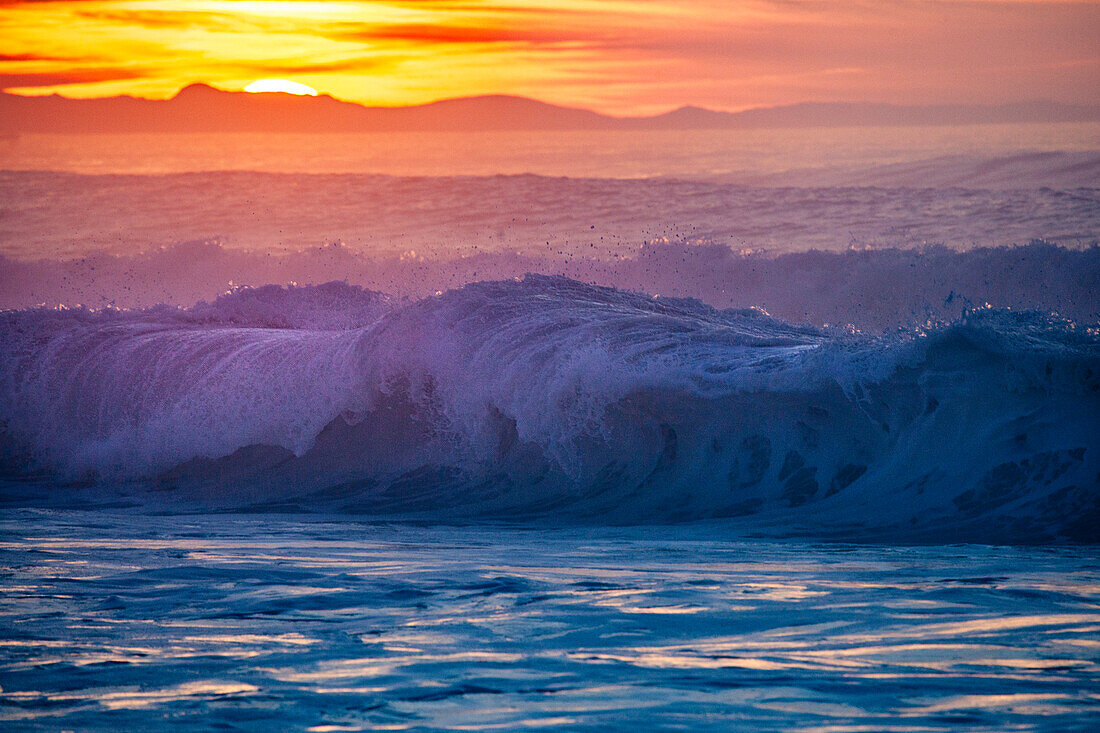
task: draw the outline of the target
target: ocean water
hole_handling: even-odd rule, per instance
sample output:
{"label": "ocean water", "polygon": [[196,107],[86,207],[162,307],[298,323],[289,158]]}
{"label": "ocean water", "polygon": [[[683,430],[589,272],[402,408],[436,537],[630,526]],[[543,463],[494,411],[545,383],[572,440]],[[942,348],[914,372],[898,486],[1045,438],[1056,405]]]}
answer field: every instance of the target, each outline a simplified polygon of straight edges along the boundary
{"label": "ocean water", "polygon": [[830,537],[1019,542],[1095,541],[1100,448],[1100,330],[1058,316],[983,307],[953,321],[869,336],[850,328],[792,324],[755,309],[716,310],[696,300],[656,297],[549,276],[529,275],[522,279],[477,283],[414,302],[343,284],[245,290],[185,310],[162,306],[141,310],[31,309],[0,314],[0,415],[5,447],[0,460],[7,476],[24,479],[26,494],[50,506],[109,501],[165,510],[186,506],[249,511],[334,511],[362,515],[571,519],[583,522],[643,523],[749,517],[757,526]]}
{"label": "ocean water", "polygon": [[809,731],[1085,731],[1094,728],[1099,706],[1100,564],[1093,549],[1065,547],[881,546],[745,540],[720,525],[646,528],[572,528],[393,524],[277,515],[151,516],[113,511],[19,510],[0,522],[0,547],[6,591],[1,613],[0,716],[6,730],[448,730],[611,729]]}
{"label": "ocean water", "polygon": [[733,177],[744,182],[790,171],[789,184],[798,185],[810,174],[843,173],[937,159],[949,174],[983,159],[1050,153],[1073,156],[1097,154],[1100,123],[1087,123],[795,128],[728,130],[618,131],[510,131],[441,133],[417,132],[354,134],[26,134],[0,139],[0,167],[12,170],[66,171],[87,174],[167,174],[224,170],[317,174],[321,173],[380,174],[408,177],[479,176],[531,174],[575,178]]}
{"label": "ocean water", "polygon": [[[876,186],[848,176],[838,185],[792,186],[779,179],[755,186],[716,180],[561,178],[531,175],[475,177],[402,177],[355,174],[290,174],[225,171],[158,175],[83,175],[53,172],[0,172],[0,195],[5,205],[0,230],[4,256],[20,260],[73,260],[99,253],[131,258],[182,242],[215,240],[231,251],[284,256],[336,243],[347,252],[376,259],[424,259],[435,262],[475,256],[527,255],[554,262],[628,257],[652,242],[709,242],[740,252],[761,252],[773,255],[811,250],[839,251],[944,245],[956,250],[1026,244],[1036,239],[1078,250],[1095,244],[1100,230],[1100,155],[1068,157],[1053,164],[1063,169],[1054,184],[1015,188],[925,184],[915,187],[903,179]],[[1047,169],[1041,158],[1029,167]]]}
{"label": "ocean water", "polygon": [[145,138],[30,136],[0,142],[0,667],[0,719],[7,730],[221,729],[364,730],[383,729],[1088,730],[1096,725],[1100,483],[1100,170],[1094,125],[1008,128],[781,132],[602,139],[590,136],[445,140],[358,139],[177,140],[158,158]]}

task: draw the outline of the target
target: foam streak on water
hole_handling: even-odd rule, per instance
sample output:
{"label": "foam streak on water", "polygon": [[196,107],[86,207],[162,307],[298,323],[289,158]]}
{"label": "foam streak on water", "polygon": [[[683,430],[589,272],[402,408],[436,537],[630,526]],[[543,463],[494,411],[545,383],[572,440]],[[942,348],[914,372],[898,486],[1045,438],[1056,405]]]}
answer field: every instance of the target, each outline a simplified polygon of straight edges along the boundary
{"label": "foam streak on water", "polygon": [[1094,549],[1024,549],[963,546],[913,548],[743,542],[716,528],[539,530],[493,527],[399,526],[265,516],[141,518],[110,513],[18,511],[0,524],[5,601],[0,610],[0,720],[8,731],[157,727],[166,730],[227,726],[237,730],[504,729],[551,728],[565,730],[679,727],[695,730],[819,731],[1086,730],[1100,710],[1096,681],[1100,665],[1100,567]]}

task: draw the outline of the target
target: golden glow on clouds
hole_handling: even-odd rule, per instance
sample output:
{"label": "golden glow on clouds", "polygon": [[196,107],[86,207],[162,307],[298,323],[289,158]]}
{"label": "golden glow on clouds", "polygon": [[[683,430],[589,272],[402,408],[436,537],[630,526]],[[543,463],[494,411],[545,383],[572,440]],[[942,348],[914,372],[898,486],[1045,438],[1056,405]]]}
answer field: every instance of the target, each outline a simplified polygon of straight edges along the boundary
{"label": "golden glow on clouds", "polygon": [[904,103],[998,102],[1041,97],[1088,104],[1100,98],[1100,53],[1094,39],[1100,26],[1100,2],[1062,0],[647,0],[381,0],[75,0],[0,2],[0,88],[27,94],[61,93],[76,97],[122,94],[164,98],[190,82],[203,81],[225,89],[241,89],[257,78],[284,78],[341,98],[377,105],[401,105],[474,94],[509,93],[622,114],[657,112],[687,103],[725,109],[813,100],[862,100]]}

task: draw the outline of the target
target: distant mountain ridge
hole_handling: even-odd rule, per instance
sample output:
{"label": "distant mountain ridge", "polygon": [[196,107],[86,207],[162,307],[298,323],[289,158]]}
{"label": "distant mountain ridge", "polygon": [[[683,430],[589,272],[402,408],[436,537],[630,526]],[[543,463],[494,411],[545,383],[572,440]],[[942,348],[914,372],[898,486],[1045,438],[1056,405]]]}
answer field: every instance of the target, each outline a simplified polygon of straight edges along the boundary
{"label": "distant mountain ridge", "polygon": [[1100,122],[1100,106],[1073,105],[1048,101],[1036,101],[997,105],[951,105],[923,106],[870,103],[827,103],[813,102],[728,113],[690,106],[649,117],[614,117],[583,109],[566,107],[517,96],[493,95],[451,99],[408,107],[369,107],[324,95],[313,97],[274,93],[225,92],[203,84],[192,84],[166,100],[149,100],[126,96],[94,99],[71,99],[59,96],[27,97],[0,92],[0,131],[6,134],[36,132],[79,133],[102,132],[327,132],[549,130],[660,130],[781,128],[785,127],[919,125],[1042,122]]}

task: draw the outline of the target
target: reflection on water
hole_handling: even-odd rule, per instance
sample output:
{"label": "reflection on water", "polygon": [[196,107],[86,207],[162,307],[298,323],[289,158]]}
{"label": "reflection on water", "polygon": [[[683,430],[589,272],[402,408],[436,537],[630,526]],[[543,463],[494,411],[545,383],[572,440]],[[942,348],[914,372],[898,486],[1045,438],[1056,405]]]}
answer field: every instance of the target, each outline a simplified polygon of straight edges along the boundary
{"label": "reflection on water", "polygon": [[375,173],[406,176],[496,175],[532,173],[554,176],[622,178],[722,174],[739,172],[772,173],[794,169],[879,165],[951,155],[1001,155],[1026,151],[1095,151],[1099,126],[1095,123],[1059,123],[905,127],[811,127],[807,128],[614,131],[385,132],[361,134],[266,134],[244,133],[171,134],[25,134],[0,143],[0,167],[12,170],[63,170],[84,173],[156,174],[220,170],[244,170],[292,173]]}
{"label": "reflection on water", "polygon": [[0,719],[7,730],[178,728],[353,730],[673,727],[711,729],[846,731],[1041,730],[1085,729],[1100,711],[1100,564],[1093,548],[880,547],[716,540],[714,528],[512,529],[493,527],[420,527],[260,517],[154,518],[111,514],[19,511],[0,522],[0,563],[4,592],[0,607]]}

